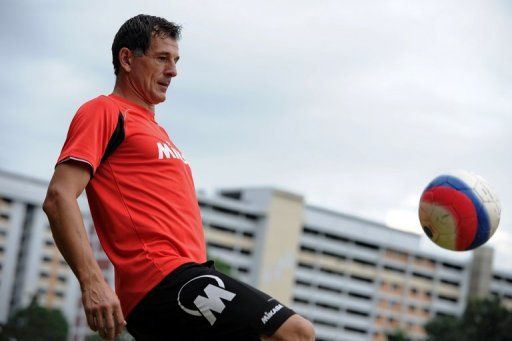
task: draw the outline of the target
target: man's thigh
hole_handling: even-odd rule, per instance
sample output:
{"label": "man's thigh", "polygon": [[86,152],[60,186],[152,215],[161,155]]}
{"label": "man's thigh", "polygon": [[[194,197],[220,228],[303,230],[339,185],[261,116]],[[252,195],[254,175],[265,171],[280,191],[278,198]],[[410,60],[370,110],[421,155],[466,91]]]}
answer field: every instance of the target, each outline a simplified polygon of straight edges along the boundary
{"label": "man's thigh", "polygon": [[272,335],[294,312],[268,295],[252,287],[215,270],[211,261],[204,264],[187,264],[179,268],[169,275],[147,295],[128,317],[127,330],[138,340],[228,340],[232,339],[259,340],[260,335]]}

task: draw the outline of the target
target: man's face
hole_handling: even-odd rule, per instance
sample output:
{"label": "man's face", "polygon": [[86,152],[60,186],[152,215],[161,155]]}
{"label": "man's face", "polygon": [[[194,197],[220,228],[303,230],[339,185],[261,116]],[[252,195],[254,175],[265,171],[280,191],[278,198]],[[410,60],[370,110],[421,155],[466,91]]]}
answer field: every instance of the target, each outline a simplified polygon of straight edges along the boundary
{"label": "man's face", "polygon": [[143,55],[134,57],[129,74],[129,80],[132,86],[138,94],[146,103],[155,105],[166,100],[166,92],[171,82],[171,78],[177,76],[177,71],[176,64],[179,58],[179,50],[177,41],[169,37],[164,38],[153,35],[150,48]]}

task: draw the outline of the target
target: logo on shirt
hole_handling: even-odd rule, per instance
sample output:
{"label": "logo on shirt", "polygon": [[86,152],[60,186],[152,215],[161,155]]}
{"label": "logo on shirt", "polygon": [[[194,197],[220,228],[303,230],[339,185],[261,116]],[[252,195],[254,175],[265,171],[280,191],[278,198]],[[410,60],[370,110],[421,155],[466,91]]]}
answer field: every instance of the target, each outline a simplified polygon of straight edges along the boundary
{"label": "logo on shirt", "polygon": [[280,304],[277,304],[273,309],[269,311],[264,313],[263,317],[261,319],[262,323],[265,324],[280,310],[284,307]]}
{"label": "logo on shirt", "polygon": [[185,163],[188,164],[188,163],[184,158],[180,151],[179,151],[175,148],[171,147],[168,143],[165,143],[157,142],[158,154],[159,154],[158,159],[167,159],[172,158],[181,160]]}
{"label": "logo on shirt", "polygon": [[[225,307],[223,300],[228,301],[232,301],[236,294],[226,290],[223,282],[219,277],[211,275],[201,275],[190,280],[182,286],[178,293],[178,303],[182,310],[191,315],[196,316],[204,316],[212,326],[216,321],[216,317],[213,312],[220,314],[224,311]],[[188,302],[188,294],[195,291],[198,286],[202,287],[202,283],[197,283],[197,281],[203,282],[205,286],[203,290],[205,295],[197,295],[193,302]]]}

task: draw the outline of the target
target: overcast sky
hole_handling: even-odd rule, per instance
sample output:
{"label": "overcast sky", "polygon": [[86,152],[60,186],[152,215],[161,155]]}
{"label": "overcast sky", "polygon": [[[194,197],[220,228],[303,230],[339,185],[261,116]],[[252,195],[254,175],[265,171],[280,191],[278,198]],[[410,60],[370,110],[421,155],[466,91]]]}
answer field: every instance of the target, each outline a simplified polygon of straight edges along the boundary
{"label": "overcast sky", "polygon": [[[138,1],[2,1],[0,5],[0,32],[2,51],[0,57],[0,168],[48,180],[75,111],[84,101],[112,91],[114,81],[110,48],[115,33],[125,20],[140,13],[162,16],[183,25],[178,75],[168,92],[168,100],[157,108],[156,119],[168,132],[192,167],[197,188],[211,190],[222,187],[270,185],[304,195],[306,202],[375,220],[402,229],[422,234],[416,211],[422,190],[434,176],[453,169],[468,169],[486,178],[501,198],[503,210],[500,227],[490,243],[497,250],[495,266],[512,271],[512,152],[512,5],[504,1],[415,1],[407,0],[385,1],[150,1],[144,6]],[[453,255],[424,240],[423,246],[442,255]]]}

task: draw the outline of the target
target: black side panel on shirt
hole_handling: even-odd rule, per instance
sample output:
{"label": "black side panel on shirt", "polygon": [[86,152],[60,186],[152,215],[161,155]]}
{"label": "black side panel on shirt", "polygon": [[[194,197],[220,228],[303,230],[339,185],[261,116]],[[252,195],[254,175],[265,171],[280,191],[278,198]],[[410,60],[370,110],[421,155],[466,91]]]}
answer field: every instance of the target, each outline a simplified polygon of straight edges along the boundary
{"label": "black side panel on shirt", "polygon": [[123,114],[119,113],[117,126],[116,127],[110,139],[104,154],[101,161],[102,162],[106,160],[120,145],[123,141],[125,137],[124,123],[124,119]]}

